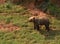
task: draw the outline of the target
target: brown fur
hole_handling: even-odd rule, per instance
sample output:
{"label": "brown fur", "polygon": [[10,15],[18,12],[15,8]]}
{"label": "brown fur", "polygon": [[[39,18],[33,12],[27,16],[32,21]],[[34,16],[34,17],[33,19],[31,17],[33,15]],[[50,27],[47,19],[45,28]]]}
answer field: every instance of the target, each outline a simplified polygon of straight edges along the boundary
{"label": "brown fur", "polygon": [[33,22],[34,26],[34,30],[35,29],[39,30],[39,26],[44,25],[45,25],[47,31],[51,30],[49,28],[50,22],[48,18],[44,16],[40,17],[41,16],[33,16],[28,19],[30,20],[28,21]]}

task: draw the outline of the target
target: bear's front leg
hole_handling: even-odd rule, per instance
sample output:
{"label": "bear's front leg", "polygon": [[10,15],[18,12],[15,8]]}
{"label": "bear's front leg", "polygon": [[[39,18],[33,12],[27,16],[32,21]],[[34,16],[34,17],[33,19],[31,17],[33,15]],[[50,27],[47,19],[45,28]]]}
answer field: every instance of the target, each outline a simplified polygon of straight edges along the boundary
{"label": "bear's front leg", "polygon": [[34,29],[37,29],[35,21],[33,22],[34,26]]}
{"label": "bear's front leg", "polygon": [[36,25],[37,30],[39,31],[39,25]]}
{"label": "bear's front leg", "polygon": [[39,24],[38,26],[35,22],[34,25],[34,29],[40,30],[39,29]]}

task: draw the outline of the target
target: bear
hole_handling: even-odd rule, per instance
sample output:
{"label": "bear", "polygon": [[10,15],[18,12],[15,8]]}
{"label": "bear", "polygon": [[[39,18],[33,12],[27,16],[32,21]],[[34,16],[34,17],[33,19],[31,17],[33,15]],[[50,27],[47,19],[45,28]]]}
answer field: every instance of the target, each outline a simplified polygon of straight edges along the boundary
{"label": "bear", "polygon": [[36,14],[35,16],[31,16],[29,19],[29,22],[33,22],[34,26],[34,29],[41,30],[39,29],[40,27],[40,26],[44,25],[47,31],[51,30],[50,29],[49,27],[50,23],[49,18],[48,18],[45,16],[41,16],[41,17]]}

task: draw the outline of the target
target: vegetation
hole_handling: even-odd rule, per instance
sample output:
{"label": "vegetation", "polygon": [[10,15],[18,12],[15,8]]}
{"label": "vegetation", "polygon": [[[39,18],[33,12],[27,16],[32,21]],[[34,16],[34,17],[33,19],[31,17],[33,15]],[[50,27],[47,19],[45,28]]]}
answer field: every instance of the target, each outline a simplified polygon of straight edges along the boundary
{"label": "vegetation", "polygon": [[[60,29],[60,25],[59,24],[60,24],[60,20],[57,20],[57,19],[51,19],[52,20],[52,25],[51,26],[56,29],[55,29],[49,32],[49,33],[48,33],[45,31],[45,28],[44,29],[43,28],[41,32],[37,31],[33,29],[33,24],[31,25],[31,23],[28,22],[27,24],[26,21],[28,20],[28,18],[29,17],[28,14],[25,14],[25,15],[19,15],[19,14],[8,14],[6,17],[5,15],[0,15],[0,19],[1,21],[4,21],[8,19],[11,19],[12,23],[20,27],[20,30],[17,31],[15,30],[15,31],[11,31],[11,32],[4,32],[4,31],[0,31],[0,44],[48,44],[49,43],[49,44],[56,44],[57,43],[57,44],[60,44],[60,30],[59,29]],[[48,34],[48,36],[46,34]],[[12,18],[12,19],[11,18]],[[8,21],[7,21],[8,22]]]}
{"label": "vegetation", "polygon": [[[33,24],[28,22],[27,22],[29,17],[31,16],[31,15],[25,7],[20,5],[15,5],[6,3],[6,4],[1,5],[0,8],[0,23],[2,23],[2,22],[6,24],[12,23],[14,25],[18,26],[20,29],[19,30],[11,31],[12,32],[8,31],[1,31],[1,28],[0,31],[0,44],[60,44],[60,20],[58,20],[55,16],[54,18],[50,18],[52,24],[50,26],[52,29],[49,33],[45,31],[45,27],[44,26],[40,32],[36,30],[33,29]],[[56,10],[59,11],[59,14],[60,12],[60,10],[59,10],[60,8],[59,9],[57,9],[54,7],[50,6],[49,9],[51,10],[55,13],[54,11]]]}

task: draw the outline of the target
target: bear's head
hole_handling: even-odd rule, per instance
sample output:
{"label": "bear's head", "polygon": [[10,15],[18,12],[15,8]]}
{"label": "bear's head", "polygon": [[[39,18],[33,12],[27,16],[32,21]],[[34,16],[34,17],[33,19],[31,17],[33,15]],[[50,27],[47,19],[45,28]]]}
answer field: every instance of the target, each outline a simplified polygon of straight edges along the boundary
{"label": "bear's head", "polygon": [[35,18],[34,16],[31,17],[27,20],[30,22],[34,22]]}

